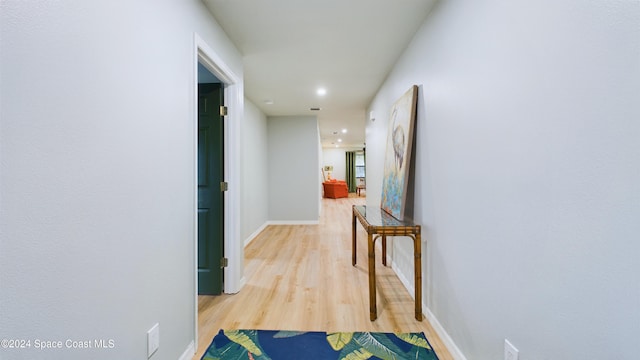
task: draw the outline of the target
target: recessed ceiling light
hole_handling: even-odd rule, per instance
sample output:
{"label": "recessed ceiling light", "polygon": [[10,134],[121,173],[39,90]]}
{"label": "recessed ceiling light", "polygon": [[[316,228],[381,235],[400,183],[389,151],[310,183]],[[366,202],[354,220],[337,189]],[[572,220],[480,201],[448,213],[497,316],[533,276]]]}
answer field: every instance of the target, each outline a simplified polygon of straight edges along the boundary
{"label": "recessed ceiling light", "polygon": [[338,142],[342,142],[342,139],[338,139]]}
{"label": "recessed ceiling light", "polygon": [[342,133],[347,133],[347,129],[345,128],[346,129],[342,129]]}
{"label": "recessed ceiling light", "polygon": [[269,105],[273,105],[274,103],[274,101],[269,99],[265,100],[264,99],[264,104]]}
{"label": "recessed ceiling light", "polygon": [[327,94],[327,90],[324,88],[318,88],[317,91],[317,95],[321,96],[325,96]]}

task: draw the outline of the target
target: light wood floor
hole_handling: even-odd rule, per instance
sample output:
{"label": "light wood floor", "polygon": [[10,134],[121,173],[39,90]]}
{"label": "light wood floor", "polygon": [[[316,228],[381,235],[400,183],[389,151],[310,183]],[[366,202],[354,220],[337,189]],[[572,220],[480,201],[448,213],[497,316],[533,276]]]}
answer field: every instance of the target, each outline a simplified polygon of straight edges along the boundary
{"label": "light wood floor", "polygon": [[378,319],[372,323],[369,319],[366,234],[358,223],[358,263],[356,267],[351,266],[351,205],[365,204],[365,197],[321,200],[323,209],[319,225],[287,225],[269,226],[245,248],[245,270],[246,284],[238,294],[215,296],[198,296],[198,344],[195,359],[199,359],[220,329],[246,329],[326,331],[424,332],[441,360],[453,359],[426,319],[421,322],[415,321],[413,299],[392,270],[382,266],[380,248],[377,252],[376,277],[378,288]]}

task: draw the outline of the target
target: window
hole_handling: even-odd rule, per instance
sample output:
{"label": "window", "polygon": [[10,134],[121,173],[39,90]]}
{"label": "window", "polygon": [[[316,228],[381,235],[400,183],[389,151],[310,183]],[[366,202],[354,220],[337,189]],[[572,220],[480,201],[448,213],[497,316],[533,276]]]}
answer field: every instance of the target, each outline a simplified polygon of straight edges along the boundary
{"label": "window", "polygon": [[364,153],[356,153],[355,162],[355,172],[356,178],[365,178],[365,160]]}

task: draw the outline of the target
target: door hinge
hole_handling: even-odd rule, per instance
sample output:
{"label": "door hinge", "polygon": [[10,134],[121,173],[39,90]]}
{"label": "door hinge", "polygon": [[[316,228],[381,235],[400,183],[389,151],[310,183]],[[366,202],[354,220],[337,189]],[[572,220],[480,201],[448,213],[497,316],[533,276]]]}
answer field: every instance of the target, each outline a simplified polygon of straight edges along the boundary
{"label": "door hinge", "polygon": [[228,258],[224,257],[225,258],[221,258],[221,268],[229,267],[228,266]]}
{"label": "door hinge", "polygon": [[228,108],[227,107],[223,105],[224,106],[220,106],[220,116],[227,116],[228,112]]}
{"label": "door hinge", "polygon": [[221,182],[220,185],[221,191],[228,191],[228,183],[226,182]]}

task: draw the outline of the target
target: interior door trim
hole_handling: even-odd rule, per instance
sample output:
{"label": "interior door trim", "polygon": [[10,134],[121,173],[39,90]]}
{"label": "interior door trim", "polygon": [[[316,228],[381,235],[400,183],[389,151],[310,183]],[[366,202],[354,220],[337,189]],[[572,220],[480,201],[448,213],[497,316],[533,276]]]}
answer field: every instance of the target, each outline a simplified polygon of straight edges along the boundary
{"label": "interior door trim", "polygon": [[242,79],[231,69],[218,53],[209,46],[198,34],[194,33],[194,43],[192,101],[191,112],[193,131],[193,213],[193,244],[194,250],[193,279],[195,341],[197,345],[197,315],[198,304],[197,263],[198,256],[197,235],[197,200],[198,196],[197,175],[198,95],[198,62],[203,65],[224,83],[224,100],[228,110],[225,127],[225,157],[224,161],[225,177],[229,185],[229,190],[225,192],[224,245],[225,257],[229,258],[229,266],[224,269],[224,293],[238,293],[244,284],[243,269],[244,248],[240,236],[240,140],[240,126],[244,110],[244,92]]}

